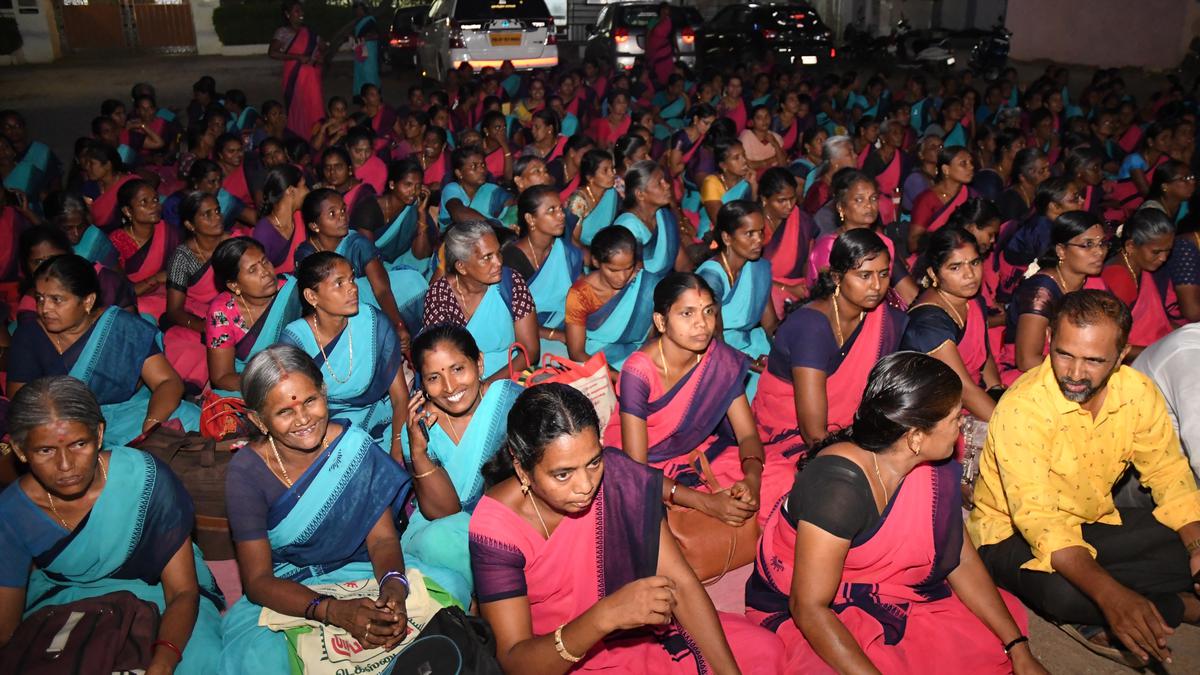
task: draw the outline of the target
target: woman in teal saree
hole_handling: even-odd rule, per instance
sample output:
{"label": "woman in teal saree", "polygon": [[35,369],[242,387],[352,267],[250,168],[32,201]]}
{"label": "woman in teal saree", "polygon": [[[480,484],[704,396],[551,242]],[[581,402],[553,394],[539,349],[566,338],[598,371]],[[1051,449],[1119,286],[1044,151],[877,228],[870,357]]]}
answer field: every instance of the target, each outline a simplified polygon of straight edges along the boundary
{"label": "woman in teal saree", "polygon": [[105,418],[97,401],[84,383],[63,375],[29,382],[14,398],[9,413],[10,431],[18,457],[31,471],[0,494],[0,632],[1,649],[25,616],[46,606],[60,605],[123,590],[157,606],[161,614],[151,657],[144,670],[149,675],[204,675],[215,672],[221,642],[219,613],[225,604],[190,535],[195,519],[191,498],[169,468],[150,454],[111,444],[105,452]]}
{"label": "woman in teal saree", "polygon": [[217,288],[225,289],[210,303],[205,324],[205,343],[207,350],[207,362],[211,387],[221,396],[239,396],[241,373],[252,356],[278,341],[285,326],[300,316],[300,303],[296,279],[292,276],[276,274],[263,246],[250,237],[237,237],[221,242],[214,251],[211,263]]}
{"label": "woman in teal saree", "polygon": [[508,412],[523,388],[507,378],[489,383],[482,381],[483,357],[470,333],[461,327],[445,324],[428,328],[413,341],[413,361],[417,374],[416,392],[409,404],[409,422],[405,440],[405,461],[413,473],[417,508],[400,540],[407,554],[420,560],[422,572],[446,589],[463,608],[470,606],[473,584],[468,547],[468,527],[470,516],[484,492],[483,467],[497,454],[504,442]]}
{"label": "woman in teal saree", "polygon": [[428,208],[431,195],[430,190],[424,184],[424,172],[419,163],[411,158],[388,163],[387,189],[377,200],[388,224],[375,233],[375,245],[385,266],[391,269],[410,269],[418,271],[427,282],[433,273],[435,259],[433,253],[436,247],[436,231],[431,226]]}
{"label": "woman in teal saree", "polygon": [[565,201],[565,208],[578,221],[571,235],[577,246],[589,246],[596,233],[612,224],[619,211],[620,203],[620,195],[615,187],[616,174],[613,156],[610,151],[594,148],[585,153],[580,162],[579,174],[580,188]]}
{"label": "woman in teal saree", "polygon": [[177,419],[185,430],[199,429],[199,408],[183,399],[183,382],[162,353],[162,336],[156,327],[138,316],[114,306],[98,306],[99,281],[94,266],[76,255],[61,255],[45,261],[34,274],[35,295],[46,300],[38,304],[36,320],[22,321],[13,337],[12,352],[22,358],[8,360],[8,393],[15,394],[22,386],[43,376],[69,375],[90,386],[109,422],[105,434],[113,444],[126,444],[165,419]]}
{"label": "woman in teal saree", "polygon": [[617,372],[628,356],[639,348],[649,333],[652,320],[652,294],[658,278],[641,268],[641,245],[629,230],[614,224],[598,233],[590,249],[595,270],[577,280],[567,294],[565,319],[568,351],[572,360],[582,363],[602,351],[610,367]]}
{"label": "woman in teal saree", "polygon": [[350,264],[339,255],[326,252],[307,257],[297,269],[297,281],[302,307],[302,317],[288,324],[283,330],[280,341],[297,347],[307,354],[329,377],[327,384],[328,405],[332,415],[345,420],[365,431],[378,443],[390,448],[394,457],[399,458],[400,442],[393,430],[401,427],[407,417],[408,393],[403,367],[403,355],[399,338],[380,310],[360,301],[357,284],[352,283]]}
{"label": "woman in teal saree", "polygon": [[736,200],[723,205],[718,215],[715,232],[718,249],[717,254],[700,265],[696,272],[708,283],[721,307],[722,341],[751,358],[749,379],[746,385],[747,398],[752,402],[757,389],[758,376],[764,367],[779,320],[770,301],[772,284],[771,262],[763,257],[765,224],[761,206],[748,200]]}
{"label": "woman in teal saree", "polygon": [[556,189],[548,185],[539,185],[523,190],[518,201],[518,224],[521,237],[503,249],[503,260],[506,265],[522,274],[526,279],[537,310],[541,352],[566,357],[568,353],[565,343],[565,307],[568,291],[583,272],[583,255],[566,234],[565,213]]}
{"label": "woman in teal saree", "polygon": [[634,163],[625,176],[626,192],[623,205],[624,211],[613,223],[629,230],[643,247],[643,267],[651,275],[663,276],[678,268],[690,270],[690,264],[680,245],[680,227],[678,218],[671,208],[672,199],[671,188],[661,167],[652,161]]}
{"label": "woman in teal saree", "polygon": [[[258,625],[262,608],[343,628],[364,648],[394,647],[405,637],[407,625],[405,602],[408,586],[393,510],[406,495],[411,481],[407,473],[360,429],[343,420],[331,420],[323,391],[321,372],[309,356],[292,346],[276,345],[253,357],[243,374],[243,394],[262,436],[233,455],[226,478],[226,503],[245,594],[224,617],[219,669],[210,672],[271,674],[289,672],[289,641],[285,634]],[[313,591],[309,586],[376,579],[380,587],[378,599],[339,600]]]}

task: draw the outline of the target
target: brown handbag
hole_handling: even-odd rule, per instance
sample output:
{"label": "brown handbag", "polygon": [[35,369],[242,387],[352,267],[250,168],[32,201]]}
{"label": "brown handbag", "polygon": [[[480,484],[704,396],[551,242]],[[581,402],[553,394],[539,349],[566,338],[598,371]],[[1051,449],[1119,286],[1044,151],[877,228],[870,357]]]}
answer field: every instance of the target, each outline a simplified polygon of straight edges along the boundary
{"label": "brown handbag", "polygon": [[22,621],[8,643],[0,652],[0,672],[27,675],[108,675],[116,672],[143,671],[150,663],[160,618],[158,607],[137,597],[128,591],[120,591],[61,605],[47,606],[33,613]]}
{"label": "brown handbag", "polygon": [[230,441],[218,442],[194,432],[184,432],[176,428],[160,424],[152,428],[140,437],[131,442],[130,446],[149,453],[168,465],[183,484],[193,500],[196,524],[193,538],[206,560],[229,560],[236,556],[229,529],[225,499],[225,479],[227,466],[232,456]]}
{"label": "brown handbag", "polygon": [[[760,529],[757,519],[753,517],[736,527],[696,510],[672,505],[667,512],[668,525],[687,561],[701,581],[708,585],[718,581],[731,570],[752,562],[755,558]],[[694,450],[688,457],[688,465],[695,467],[705,486],[713,493],[723,492],[712,470],[707,457],[701,450]]]}

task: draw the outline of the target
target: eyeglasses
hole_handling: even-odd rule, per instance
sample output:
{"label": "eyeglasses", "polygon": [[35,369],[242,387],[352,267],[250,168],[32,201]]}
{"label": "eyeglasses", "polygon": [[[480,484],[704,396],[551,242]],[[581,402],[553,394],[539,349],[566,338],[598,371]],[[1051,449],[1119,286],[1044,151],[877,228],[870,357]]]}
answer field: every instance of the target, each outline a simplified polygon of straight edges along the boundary
{"label": "eyeglasses", "polygon": [[1092,239],[1079,243],[1066,242],[1065,245],[1081,249],[1088,252],[1101,248],[1108,248],[1112,240],[1109,238],[1105,238],[1103,239]]}

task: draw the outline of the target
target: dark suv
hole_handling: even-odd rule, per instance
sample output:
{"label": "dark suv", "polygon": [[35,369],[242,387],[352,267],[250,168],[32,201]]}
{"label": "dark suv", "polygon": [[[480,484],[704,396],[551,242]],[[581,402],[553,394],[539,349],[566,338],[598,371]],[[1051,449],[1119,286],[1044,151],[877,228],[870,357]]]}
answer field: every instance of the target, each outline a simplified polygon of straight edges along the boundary
{"label": "dark suv", "polygon": [[809,66],[825,63],[836,57],[832,34],[812,7],[806,3],[772,4],[753,2],[725,7],[696,32],[696,51],[699,58],[710,65],[733,61],[763,60],[769,52],[773,52],[777,62]]}
{"label": "dark suv", "polygon": [[416,63],[417,48],[420,44],[421,40],[420,30],[428,20],[430,5],[425,5],[398,8],[393,17],[387,40],[386,59],[396,69],[415,67]]}
{"label": "dark suv", "polygon": [[[631,69],[636,59],[643,57],[645,46],[645,37],[648,24],[657,16],[659,3],[624,3],[606,5],[602,11],[595,26],[588,26],[589,37],[585,49],[586,56],[604,60],[621,69]],[[695,34],[704,21],[698,11],[692,7],[672,6],[671,11],[676,41],[675,45],[677,58],[693,67],[696,61]]]}

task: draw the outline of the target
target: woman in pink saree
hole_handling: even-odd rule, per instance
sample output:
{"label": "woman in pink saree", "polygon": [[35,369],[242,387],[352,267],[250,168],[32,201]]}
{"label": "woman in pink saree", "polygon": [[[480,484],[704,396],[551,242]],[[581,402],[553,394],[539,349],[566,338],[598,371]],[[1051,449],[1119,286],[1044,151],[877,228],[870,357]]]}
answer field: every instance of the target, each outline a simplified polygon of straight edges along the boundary
{"label": "woman in pink saree", "polygon": [[497,457],[493,465],[516,473],[489,490],[476,507],[469,528],[471,558],[480,613],[496,630],[496,653],[505,672],[524,673],[606,672],[655,675],[717,673],[775,674],[782,671],[782,649],[778,638],[741,616],[718,613],[682,555],[661,514],[662,474],[612,450],[601,449],[598,420],[589,399],[569,386],[555,383],[535,386],[521,394],[508,414],[507,456]]}
{"label": "woman in pink saree", "polygon": [[748,615],[784,639],[788,673],[849,672],[1042,675],[1046,673],[1029,649],[1025,611],[1018,600],[997,590],[964,530],[959,482],[961,467],[948,459],[959,431],[961,381],[951,368],[927,355],[902,351],[884,358],[873,370],[853,425],[815,446],[816,456],[804,465],[789,496],[770,516],[746,593]]}
{"label": "woman in pink saree", "polygon": [[166,298],[167,258],[179,243],[178,232],[163,220],[159,196],[148,182],[138,179],[131,179],[121,184],[116,199],[119,219],[123,226],[110,232],[108,238],[117,253],[118,265],[133,286],[138,298],[138,311],[155,320],[162,316],[167,306]]}
{"label": "woman in pink saree", "polygon": [[1103,270],[1102,277],[1108,288],[1130,308],[1133,321],[1129,336],[1130,351],[1135,357],[1145,348],[1171,332],[1175,327],[1166,309],[1178,303],[1173,284],[1165,264],[1172,250],[1175,237],[1175,225],[1167,214],[1156,209],[1140,209],[1125,223],[1116,253]]}
{"label": "woman in pink saree", "polygon": [[284,62],[282,84],[284,101],[288,111],[288,129],[302,138],[308,138],[314,126],[324,115],[324,98],[322,88],[322,67],[326,45],[312,30],[303,25],[304,17],[303,4],[298,0],[290,0],[284,4],[283,14],[287,24],[276,30],[268,52],[270,57]]}
{"label": "woman in pink saree", "polygon": [[653,78],[657,89],[666,89],[667,80],[672,73],[675,65],[674,52],[674,26],[672,20],[672,10],[670,4],[663,2],[658,5],[657,16],[648,24],[645,40],[645,52],[648,70]]}
{"label": "woman in pink saree", "polygon": [[87,179],[95,183],[101,193],[90,201],[91,221],[103,231],[110,232],[121,225],[121,216],[118,206],[118,192],[125,183],[138,179],[137,175],[126,172],[123,164],[115,149],[97,142],[87,144],[79,154],[79,161]]}
{"label": "woman in pink saree", "polygon": [[833,245],[828,272],[823,272],[812,294],[812,301],[789,314],[778,330],[752,407],[761,438],[769,440],[799,431],[808,443],[815,443],[836,429],[850,425],[872,366],[878,359],[896,350],[907,322],[905,314],[885,301],[890,287],[892,262],[883,240],[871,230],[859,228],[841,234]]}
{"label": "woman in pink saree", "polygon": [[809,215],[799,208],[797,202],[797,180],[786,168],[776,167],[766,171],[759,182],[759,196],[766,223],[764,256],[770,261],[772,277],[771,300],[776,316],[785,318],[789,305],[807,300],[810,286],[806,277],[810,250],[814,241],[816,226]]}
{"label": "woman in pink saree", "polygon": [[944,226],[956,209],[976,194],[969,186],[974,177],[974,161],[969,151],[960,146],[949,146],[942,149],[938,154],[936,179],[930,188],[915,199],[911,221],[908,226],[907,250],[913,254],[915,263],[915,254],[924,248],[921,239],[928,233],[932,233]]}
{"label": "woman in pink saree", "polygon": [[[655,287],[653,320],[660,336],[626,358],[617,385],[619,404],[604,433],[605,445],[620,449],[635,460],[665,472],[663,501],[695,509],[737,527],[756,514],[761,523],[772,505],[788,490],[793,472],[791,467],[804,442],[795,434],[782,437],[765,448],[760,440],[746,395],[748,357],[714,336],[721,306],[703,277],[689,273],[672,273]],[[718,483],[729,490],[713,494],[703,487],[703,462],[697,454],[704,454]]]}

